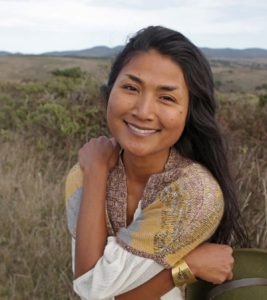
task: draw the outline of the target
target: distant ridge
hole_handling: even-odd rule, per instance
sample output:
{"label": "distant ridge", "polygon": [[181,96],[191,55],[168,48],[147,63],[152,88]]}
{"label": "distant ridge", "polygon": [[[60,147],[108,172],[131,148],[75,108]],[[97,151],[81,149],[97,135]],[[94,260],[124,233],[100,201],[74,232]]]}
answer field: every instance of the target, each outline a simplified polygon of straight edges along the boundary
{"label": "distant ridge", "polygon": [[[243,58],[267,58],[267,49],[255,48],[242,49],[222,48],[217,49],[204,47],[199,49],[209,58],[224,58],[228,59]],[[71,57],[90,57],[97,58],[112,57],[118,54],[124,46],[119,46],[111,48],[106,46],[98,46],[90,48],[80,50],[60,51],[46,52],[35,56],[47,56],[64,57],[68,56]],[[23,55],[33,55],[31,54],[12,53],[4,51],[0,51],[0,56]]]}
{"label": "distant ridge", "polygon": [[0,56],[8,56],[12,55],[12,53],[4,51],[0,51]]}
{"label": "distant ridge", "polygon": [[123,47],[121,46],[119,46],[112,48],[105,46],[96,46],[91,48],[80,50],[67,51],[57,52],[47,52],[40,55],[49,56],[68,56],[87,57],[111,57],[117,54]]}
{"label": "distant ridge", "polygon": [[201,48],[202,51],[207,57],[212,58],[267,58],[267,51],[266,49],[256,48],[238,49],[226,48],[221,48],[215,49],[209,48],[203,47],[205,48]]}

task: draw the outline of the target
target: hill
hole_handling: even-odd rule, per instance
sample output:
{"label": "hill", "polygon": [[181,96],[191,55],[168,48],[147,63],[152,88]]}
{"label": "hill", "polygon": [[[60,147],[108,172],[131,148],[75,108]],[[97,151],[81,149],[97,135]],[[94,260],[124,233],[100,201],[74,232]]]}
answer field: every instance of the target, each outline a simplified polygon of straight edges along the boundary
{"label": "hill", "polygon": [[[200,48],[205,55],[209,58],[223,58],[227,59],[246,58],[244,59],[251,58],[267,58],[267,49],[255,48],[242,49],[222,48],[215,49],[211,48],[204,47]],[[95,58],[100,57],[98,58],[110,57],[115,56],[124,46],[117,46],[112,48],[105,46],[96,46],[91,48],[79,50],[60,51],[46,52],[38,55],[46,56],[65,57],[91,57]],[[0,51],[0,56],[7,56],[14,55],[14,53],[4,51]]]}
{"label": "hill", "polygon": [[4,51],[0,51],[0,56],[8,56],[12,55],[12,53]]}
{"label": "hill", "polygon": [[225,58],[229,59],[242,58],[267,58],[267,49],[255,48],[242,49],[222,48],[215,49],[209,48],[201,48],[202,51],[207,57],[212,58]]}
{"label": "hill", "polygon": [[60,52],[62,51],[52,52],[47,52],[42,54],[42,55],[47,56],[65,56],[84,57],[110,57],[116,55],[122,48],[122,46],[119,46],[112,48],[105,46],[96,46],[96,47],[80,50],[66,51]]}

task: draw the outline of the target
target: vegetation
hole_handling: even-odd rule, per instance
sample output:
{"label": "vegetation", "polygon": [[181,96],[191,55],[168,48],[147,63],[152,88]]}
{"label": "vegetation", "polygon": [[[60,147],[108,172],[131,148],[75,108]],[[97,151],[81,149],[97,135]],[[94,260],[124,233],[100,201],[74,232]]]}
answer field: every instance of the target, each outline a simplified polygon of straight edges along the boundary
{"label": "vegetation", "polygon": [[256,90],[267,89],[267,83],[263,83],[263,84],[256,86]]}
{"label": "vegetation", "polygon": [[[41,68],[41,60],[27,60],[29,73],[20,75],[20,79],[13,80],[13,76],[0,80],[0,87],[0,199],[1,203],[0,216],[1,235],[0,240],[0,299],[78,299],[72,291],[72,281],[70,247],[70,237],[66,228],[64,200],[64,183],[67,172],[76,161],[78,148],[90,138],[102,134],[108,135],[105,118],[105,105],[101,101],[99,90],[107,70],[107,64],[100,64],[90,72],[90,68],[81,68],[89,62],[83,59],[75,59],[72,63],[66,58],[67,67],[50,69],[40,75],[25,79],[26,75],[37,69],[36,64]],[[216,60],[213,65],[219,106],[218,118],[228,144],[230,159],[243,216],[253,247],[267,248],[267,175],[266,171],[267,157],[266,141],[267,137],[267,115],[266,94],[262,93],[266,74],[251,73],[251,64],[247,63],[243,64]],[[247,86],[247,77],[240,81],[240,67],[244,76],[247,64],[248,75],[258,77],[254,85]],[[47,58],[43,58],[43,65],[48,63]],[[63,64],[62,58],[57,59]]]}
{"label": "vegetation", "polygon": [[267,94],[263,94],[259,96],[259,105],[260,107],[264,107],[267,103]]}
{"label": "vegetation", "polygon": [[80,67],[72,67],[74,68],[61,69],[57,69],[53,71],[52,70],[52,74],[56,76],[60,76],[74,78],[81,78],[83,74],[83,73]]}

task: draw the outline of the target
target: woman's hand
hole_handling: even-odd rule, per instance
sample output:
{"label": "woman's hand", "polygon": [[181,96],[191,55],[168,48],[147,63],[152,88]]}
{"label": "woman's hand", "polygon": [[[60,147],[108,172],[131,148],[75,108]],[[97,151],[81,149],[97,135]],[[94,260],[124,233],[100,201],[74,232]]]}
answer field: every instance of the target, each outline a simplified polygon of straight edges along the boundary
{"label": "woman's hand", "polygon": [[233,251],[231,247],[227,245],[223,245],[210,243],[204,243],[192,251],[184,258],[194,275],[206,281],[210,282],[214,284],[220,284],[227,280],[231,280],[233,276],[232,270],[234,262],[234,259],[232,255]]}
{"label": "woman's hand", "polygon": [[99,168],[102,169],[104,168],[106,171],[110,171],[115,166],[118,159],[120,147],[118,143],[116,142],[114,138],[110,139],[104,136],[101,136],[97,138],[93,138],[82,147],[79,151],[79,162],[80,166],[85,173],[97,171]]}

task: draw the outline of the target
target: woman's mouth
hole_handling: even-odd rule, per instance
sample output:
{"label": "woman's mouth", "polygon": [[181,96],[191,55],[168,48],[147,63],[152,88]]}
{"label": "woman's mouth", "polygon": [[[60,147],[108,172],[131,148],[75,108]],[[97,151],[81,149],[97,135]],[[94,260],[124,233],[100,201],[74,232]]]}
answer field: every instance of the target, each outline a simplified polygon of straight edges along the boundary
{"label": "woman's mouth", "polygon": [[126,123],[128,127],[131,131],[132,132],[137,135],[142,136],[148,136],[153,134],[159,131],[158,129],[152,129],[136,127],[136,126],[127,122]]}

